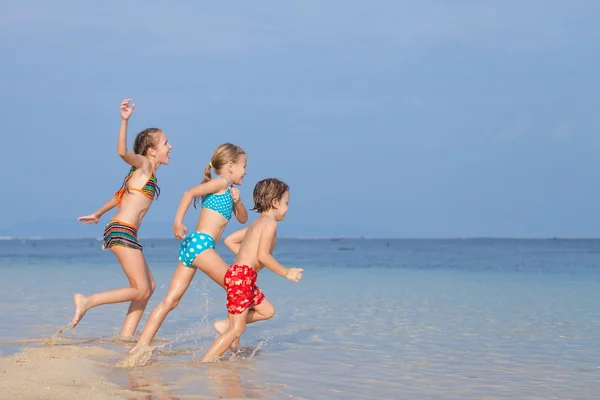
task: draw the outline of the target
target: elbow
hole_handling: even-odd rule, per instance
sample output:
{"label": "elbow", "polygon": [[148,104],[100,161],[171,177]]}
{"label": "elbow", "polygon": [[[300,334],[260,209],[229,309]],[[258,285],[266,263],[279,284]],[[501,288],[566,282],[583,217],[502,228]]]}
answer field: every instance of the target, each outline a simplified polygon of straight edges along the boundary
{"label": "elbow", "polygon": [[240,215],[242,216],[237,216],[237,219],[239,223],[244,224],[248,221],[248,216],[246,215]]}
{"label": "elbow", "polygon": [[190,202],[194,199],[194,197],[190,191],[191,190],[186,190],[183,195],[182,198],[183,201]]}
{"label": "elbow", "polygon": [[127,148],[123,149],[119,147],[117,150],[118,155],[122,158],[124,158],[125,157],[127,153]]}
{"label": "elbow", "polygon": [[225,238],[223,242],[227,248],[231,250],[232,248],[233,242],[230,236],[229,236]]}
{"label": "elbow", "polygon": [[270,258],[270,254],[269,254],[265,252],[259,252],[258,255],[258,262],[262,265],[266,265],[267,262],[268,264],[268,259]]}

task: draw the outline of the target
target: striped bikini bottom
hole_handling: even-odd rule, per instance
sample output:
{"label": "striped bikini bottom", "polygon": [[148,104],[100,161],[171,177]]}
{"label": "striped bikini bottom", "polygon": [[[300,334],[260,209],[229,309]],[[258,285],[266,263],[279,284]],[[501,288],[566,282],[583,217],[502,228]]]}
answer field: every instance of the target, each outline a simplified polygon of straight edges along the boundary
{"label": "striped bikini bottom", "polygon": [[112,218],[105,227],[103,243],[103,249],[107,249],[113,246],[124,246],[140,250],[144,249],[137,239],[137,228],[132,225],[126,223]]}

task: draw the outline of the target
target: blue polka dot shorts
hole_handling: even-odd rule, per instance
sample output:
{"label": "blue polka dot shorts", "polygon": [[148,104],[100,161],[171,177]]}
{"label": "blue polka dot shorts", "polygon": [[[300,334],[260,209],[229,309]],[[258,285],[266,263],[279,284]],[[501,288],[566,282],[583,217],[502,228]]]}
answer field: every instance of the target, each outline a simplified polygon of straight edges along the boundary
{"label": "blue polka dot shorts", "polygon": [[200,232],[192,232],[182,242],[179,255],[179,262],[188,267],[194,267],[193,262],[197,256],[207,249],[214,249],[215,245],[214,238],[210,235]]}

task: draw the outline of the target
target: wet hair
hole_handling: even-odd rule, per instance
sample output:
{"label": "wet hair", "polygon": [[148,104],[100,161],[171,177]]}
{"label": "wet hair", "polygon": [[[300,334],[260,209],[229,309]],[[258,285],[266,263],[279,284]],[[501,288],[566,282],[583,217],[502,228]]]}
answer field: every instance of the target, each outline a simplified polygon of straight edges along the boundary
{"label": "wet hair", "polygon": [[158,134],[163,131],[158,128],[148,128],[138,133],[134,141],[133,149],[135,154],[146,156],[148,149],[156,147],[158,144]]}
{"label": "wet hair", "polygon": [[263,213],[273,208],[273,201],[276,199],[280,201],[285,193],[289,190],[289,186],[285,183],[275,178],[268,178],[260,181],[256,184],[253,192],[254,208],[252,209],[259,213]]}
{"label": "wet hair", "polygon": [[[218,174],[224,166],[230,162],[236,163],[242,155],[246,154],[245,151],[238,146],[230,143],[226,143],[218,146],[213,153],[210,163],[205,166],[204,173],[204,180],[200,183],[205,183],[212,180],[211,169],[214,169]],[[197,196],[194,200],[194,206],[196,209],[197,202],[202,198]]]}

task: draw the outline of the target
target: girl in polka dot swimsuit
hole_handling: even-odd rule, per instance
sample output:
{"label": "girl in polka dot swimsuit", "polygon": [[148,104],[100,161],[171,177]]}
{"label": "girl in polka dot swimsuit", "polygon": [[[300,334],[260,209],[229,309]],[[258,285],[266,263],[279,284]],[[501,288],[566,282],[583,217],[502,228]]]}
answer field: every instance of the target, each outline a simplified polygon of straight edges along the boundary
{"label": "girl in polka dot swimsuit", "polygon": [[[179,263],[173,276],[166,296],[153,310],[136,345],[129,353],[127,364],[139,362],[141,357],[147,358],[151,355],[150,344],[169,312],[177,306],[192,280],[198,268],[218,284],[224,288],[224,277],[229,267],[214,249],[233,213],[240,223],[245,224],[248,219],[248,214],[240,198],[239,190],[232,187],[232,184],[241,185],[245,172],[247,159],[245,152],[239,147],[228,143],[219,146],[214,152],[210,163],[205,167],[203,180],[201,184],[186,191],[177,210],[173,230],[175,237],[183,241],[179,253]],[[185,214],[192,202],[196,205],[201,203],[201,210],[195,231],[187,235],[187,228],[182,224]],[[210,171],[214,169],[217,175],[213,178]]]}

